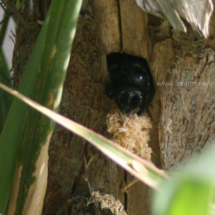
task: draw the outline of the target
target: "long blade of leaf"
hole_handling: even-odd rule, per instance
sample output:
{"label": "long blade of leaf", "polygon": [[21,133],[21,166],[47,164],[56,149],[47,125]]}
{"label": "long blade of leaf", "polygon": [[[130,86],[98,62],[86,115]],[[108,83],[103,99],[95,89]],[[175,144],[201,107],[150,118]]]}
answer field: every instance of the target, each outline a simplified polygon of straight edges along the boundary
{"label": "long blade of leaf", "polygon": [[[15,176],[8,214],[39,214],[41,211],[42,204],[46,188],[48,149],[49,141],[54,128],[54,123],[36,111],[31,109],[15,98],[2,132],[0,140],[0,213],[5,211],[8,201],[13,181],[15,163],[16,165]],[[77,22],[82,0],[53,0],[45,21],[31,56],[29,60],[20,84],[19,91],[25,95],[52,109],[57,110],[61,99],[63,85],[70,56],[72,42],[74,37]],[[40,192],[39,196],[37,192]]]}
{"label": "long blade of leaf", "polygon": [[1,88],[15,96],[24,102],[37,110],[64,127],[78,135],[88,141],[92,144],[103,153],[118,164],[136,177],[143,182],[149,186],[153,188],[158,188],[158,185],[162,179],[167,178],[166,174],[158,169],[150,163],[148,161],[144,160],[118,145],[99,134],[71,120],[43,106],[22,95],[16,91],[11,89],[7,87],[0,83],[0,88]]}
{"label": "long blade of leaf", "polygon": [[10,18],[8,14],[6,13],[4,13],[3,20],[2,25],[1,23],[0,36],[0,47],[2,48],[3,41],[4,41],[8,25],[9,21],[9,17]]}
{"label": "long blade of leaf", "polygon": [[[12,87],[12,85],[9,79],[10,78],[10,74],[7,63],[2,47],[3,42],[5,38],[5,37],[9,22],[9,18],[10,18],[8,14],[4,13],[3,20],[0,31],[0,82],[4,83],[9,86]],[[4,95],[3,92],[0,92],[0,134],[2,130],[11,106],[13,98],[12,99],[11,95]]]}
{"label": "long blade of leaf", "polygon": [[[6,94],[2,91],[0,91],[0,134],[2,130],[8,114],[13,100],[13,98],[11,95],[7,94]],[[10,76],[10,74],[6,60],[3,50],[0,47],[0,82],[4,83],[4,84],[9,86],[12,87],[12,82]]]}

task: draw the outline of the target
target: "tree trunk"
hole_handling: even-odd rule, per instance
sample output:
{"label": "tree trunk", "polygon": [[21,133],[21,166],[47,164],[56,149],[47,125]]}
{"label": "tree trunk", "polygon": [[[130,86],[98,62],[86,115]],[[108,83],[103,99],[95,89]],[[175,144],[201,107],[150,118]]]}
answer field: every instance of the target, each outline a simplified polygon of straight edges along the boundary
{"label": "tree trunk", "polygon": [[[108,79],[108,73],[106,63],[106,55],[113,52],[122,52],[146,58],[150,66],[156,87],[156,94],[150,108],[150,113],[153,123],[150,136],[150,145],[153,151],[152,161],[156,166],[168,169],[188,159],[194,154],[200,151],[213,140],[215,127],[214,118],[214,94],[215,88],[211,86],[202,86],[204,82],[215,83],[215,75],[212,71],[215,67],[213,49],[204,45],[207,43],[213,47],[214,41],[212,28],[210,37],[206,42],[189,29],[187,34],[174,31],[167,23],[168,22],[142,12],[132,0],[86,0],[83,5],[73,48],[60,109],[60,113],[110,138],[106,130],[106,115],[117,106],[104,93],[104,86]],[[137,182],[124,192],[120,191],[135,179],[83,140],[57,125],[50,144],[49,172],[47,192],[44,204],[43,215],[56,214],[112,214],[109,210],[101,210],[98,205],[91,204],[87,207],[87,203],[90,198],[92,191],[99,191],[105,194],[111,194],[123,204],[128,214],[137,215],[150,215],[150,191],[144,184]],[[31,17],[26,13],[26,21],[30,29],[28,38],[24,37],[25,33],[20,24],[17,33],[13,64],[15,74],[15,85],[17,86],[40,29],[37,20],[42,20],[50,1],[42,1],[35,1],[35,9]],[[211,23],[215,22],[214,16]]]}

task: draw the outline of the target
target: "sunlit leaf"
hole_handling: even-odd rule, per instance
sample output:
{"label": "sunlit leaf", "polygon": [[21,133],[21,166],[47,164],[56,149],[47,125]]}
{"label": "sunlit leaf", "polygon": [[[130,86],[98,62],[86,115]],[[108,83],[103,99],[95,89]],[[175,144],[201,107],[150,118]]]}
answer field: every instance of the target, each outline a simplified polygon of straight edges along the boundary
{"label": "sunlit leaf", "polygon": [[207,215],[212,212],[211,207],[212,199],[214,191],[215,185],[215,173],[214,169],[215,157],[215,147],[211,147],[210,151],[206,152],[200,159],[195,159],[195,162],[185,167],[179,172],[170,180],[165,181],[161,186],[159,191],[155,193],[153,204],[154,215],[179,215],[188,214],[203,215]]}
{"label": "sunlit leaf", "polygon": [[128,151],[117,144],[111,141],[99,134],[71,120],[35,102],[13,90],[7,87],[0,84],[0,88],[2,88],[13,95],[20,99],[24,102],[37,110],[64,127],[78,135],[83,138],[89,142],[97,148],[103,153],[136,177],[140,180],[153,188],[158,188],[159,183],[165,178],[167,178],[166,174],[158,169],[148,161],[144,160]]}

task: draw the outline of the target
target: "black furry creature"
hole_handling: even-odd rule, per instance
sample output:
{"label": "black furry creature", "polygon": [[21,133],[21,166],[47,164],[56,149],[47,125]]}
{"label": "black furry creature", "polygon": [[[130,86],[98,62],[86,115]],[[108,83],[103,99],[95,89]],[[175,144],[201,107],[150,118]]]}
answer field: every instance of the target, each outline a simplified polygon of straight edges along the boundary
{"label": "black furry creature", "polygon": [[138,57],[131,55],[123,53],[112,53],[107,56],[107,61],[108,69],[110,76],[111,83],[106,86],[106,95],[114,99],[119,108],[122,112],[129,113],[133,111],[138,109],[138,113],[139,117],[147,108],[151,102],[155,93],[155,88],[153,82],[152,76],[149,69],[147,62],[144,58]]}

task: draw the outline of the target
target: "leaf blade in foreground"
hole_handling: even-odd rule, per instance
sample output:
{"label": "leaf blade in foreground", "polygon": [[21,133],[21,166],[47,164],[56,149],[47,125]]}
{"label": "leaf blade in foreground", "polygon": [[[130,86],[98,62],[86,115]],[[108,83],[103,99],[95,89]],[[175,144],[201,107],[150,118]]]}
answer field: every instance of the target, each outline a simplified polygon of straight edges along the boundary
{"label": "leaf blade in foreground", "polygon": [[41,105],[22,95],[16,91],[9,88],[0,84],[0,87],[20,99],[24,102],[42,113],[59,124],[78,135],[91,143],[98,149],[103,153],[140,180],[145,183],[149,186],[153,188],[158,188],[158,183],[168,176],[162,171],[161,171],[148,161],[144,160],[118,145],[109,140],[101,135],[73,121]]}
{"label": "leaf blade in foreground", "polygon": [[[10,203],[9,210],[13,210],[13,214],[40,214],[32,210],[38,210],[37,205],[41,208],[45,190],[46,183],[41,184],[43,193],[36,198],[31,197],[30,192],[39,189],[40,184],[36,182],[39,177],[40,170],[43,170],[43,177],[46,178],[48,153],[47,153],[49,141],[54,127],[54,123],[37,112],[31,109],[15,98],[13,103],[0,138],[0,172],[4,174],[0,174],[0,213],[5,211],[7,206],[13,180],[14,169],[16,164],[14,187]],[[20,92],[46,106],[57,111],[61,100],[62,90],[67,68],[69,61],[72,43],[75,34],[77,22],[82,0],[74,0],[70,1],[66,0],[53,0],[45,21],[37,41],[27,65],[19,87]],[[42,151],[47,157],[41,157]],[[40,157],[44,161],[37,161]]]}

